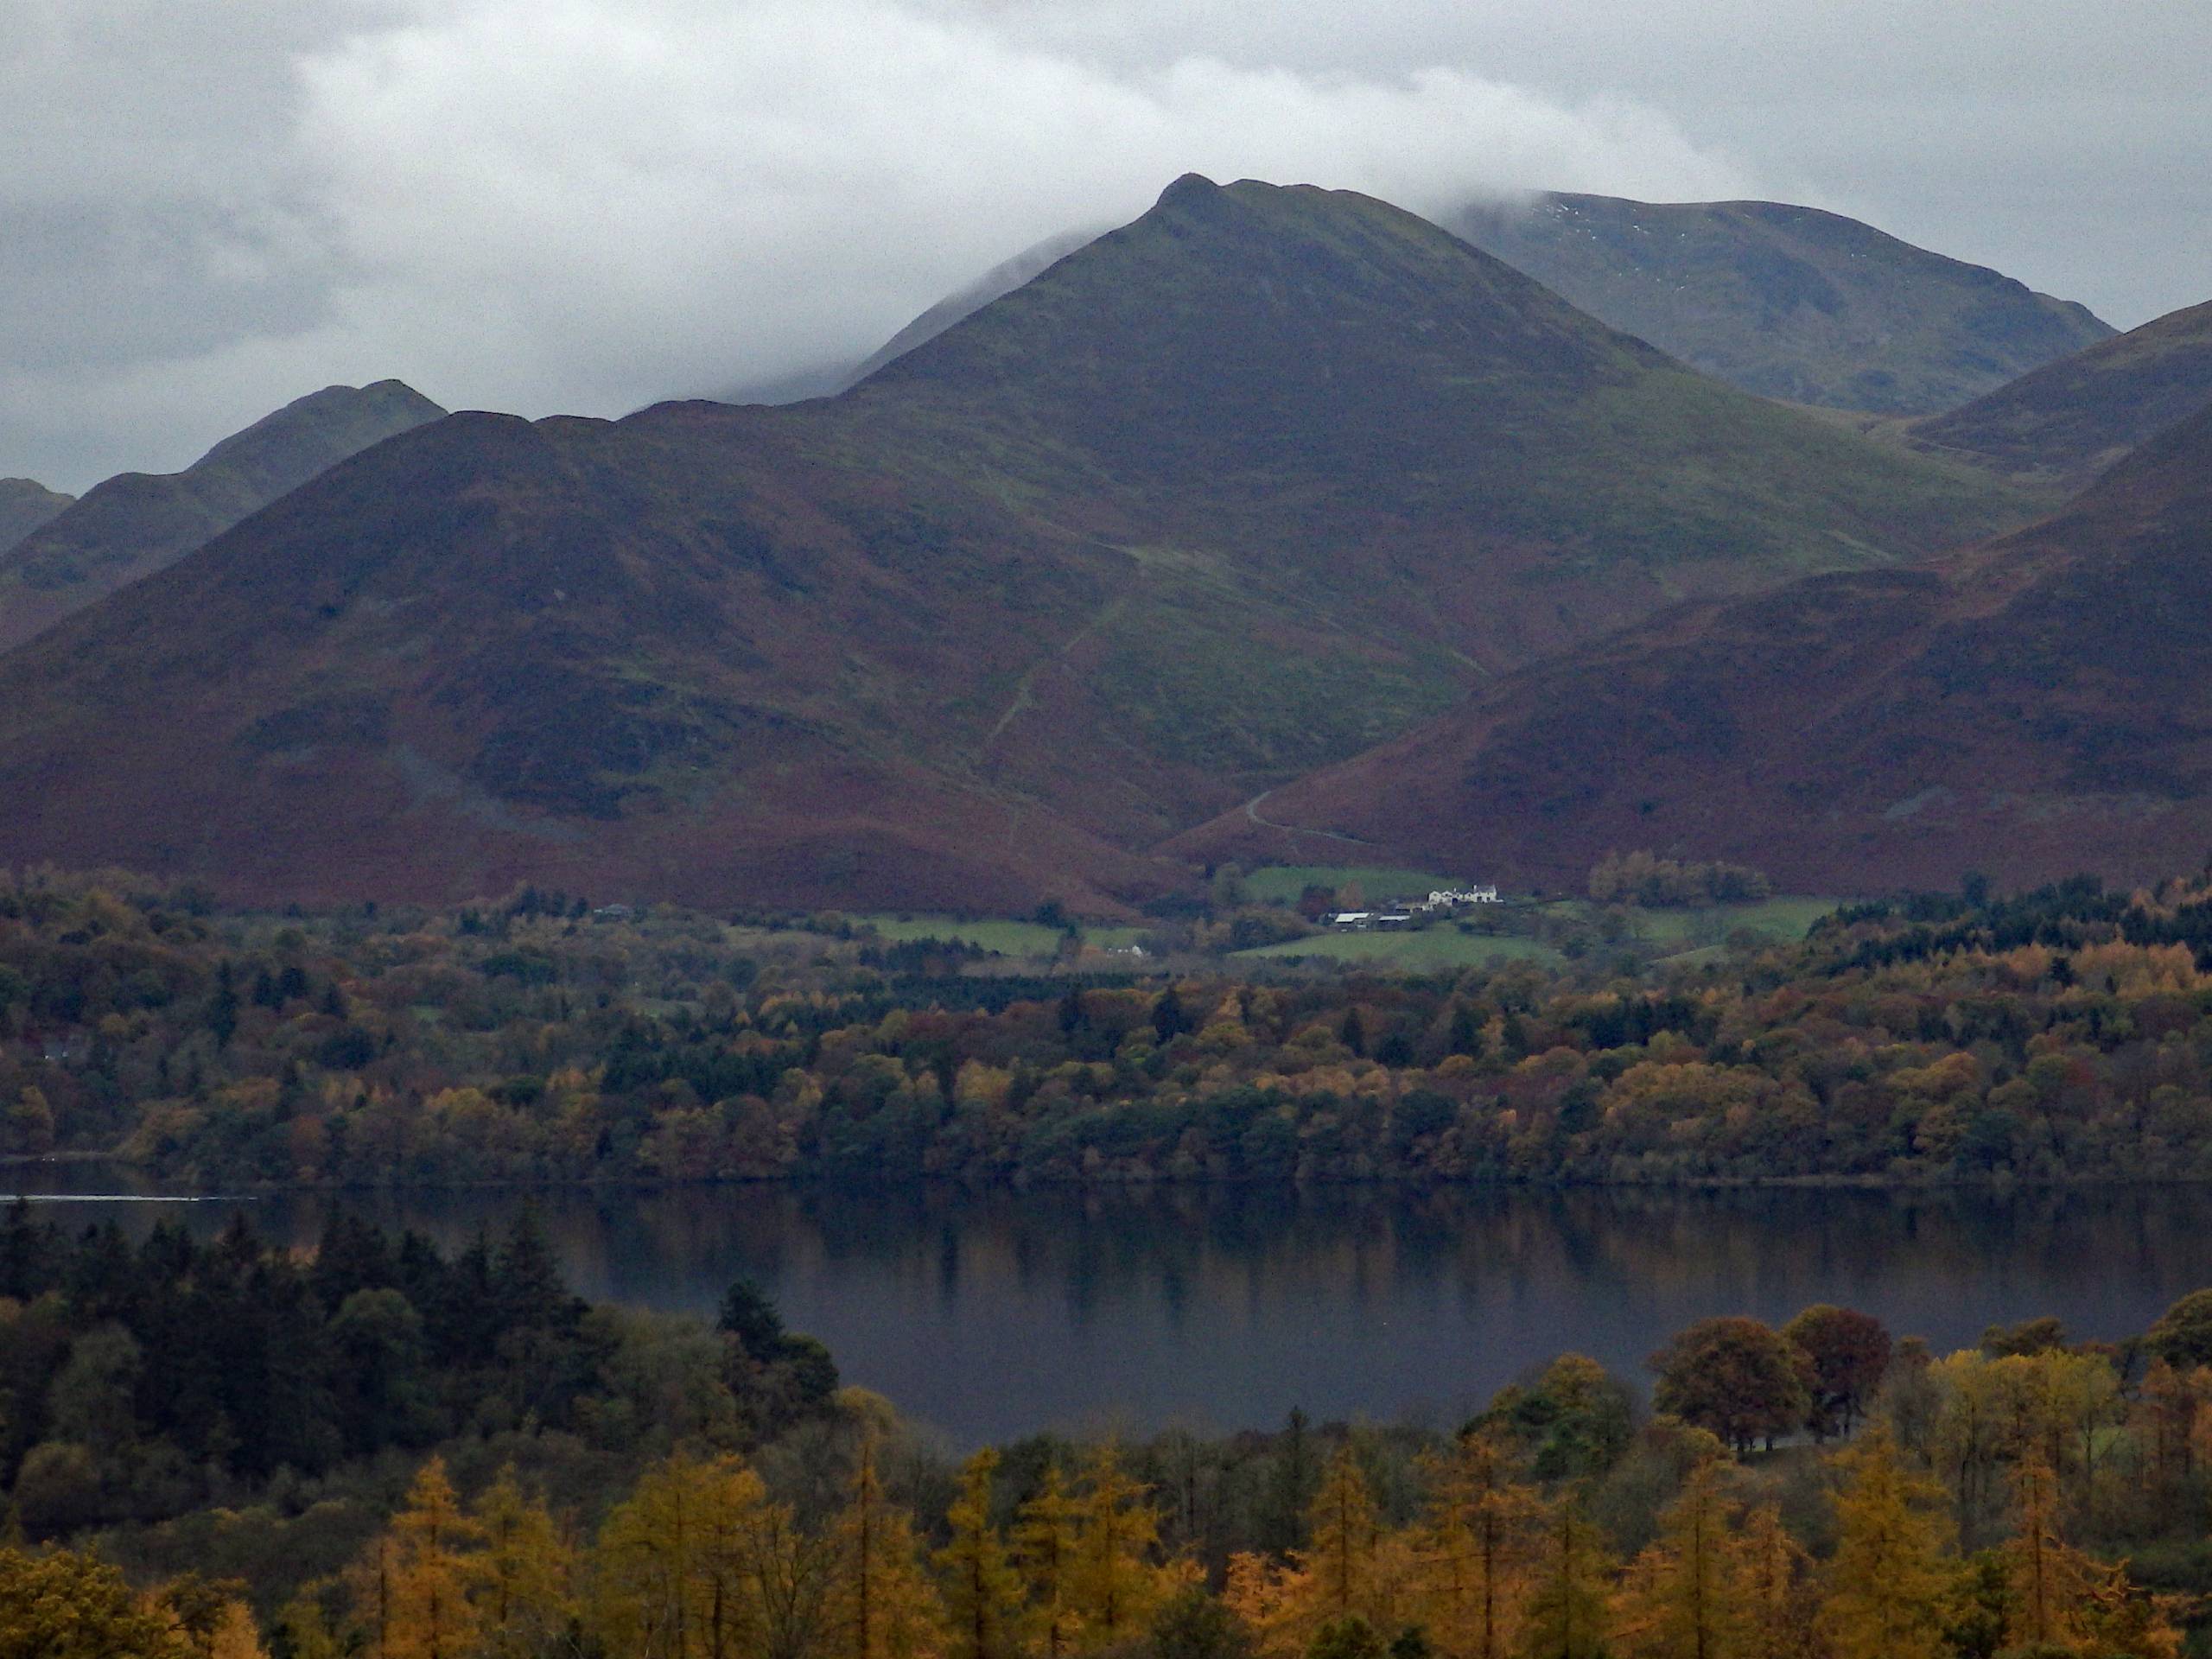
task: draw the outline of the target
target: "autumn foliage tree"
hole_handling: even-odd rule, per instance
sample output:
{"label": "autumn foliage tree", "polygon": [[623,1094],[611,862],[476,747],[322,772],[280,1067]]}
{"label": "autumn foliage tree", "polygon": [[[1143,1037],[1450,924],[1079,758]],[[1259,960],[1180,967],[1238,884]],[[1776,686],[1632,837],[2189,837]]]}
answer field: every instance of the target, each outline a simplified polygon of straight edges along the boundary
{"label": "autumn foliage tree", "polygon": [[379,1567],[390,1576],[378,1590],[377,1659],[467,1659],[475,1646],[481,1616],[469,1596],[470,1565],[467,1553],[480,1534],[477,1523],[462,1510],[442,1460],[433,1456],[417,1473],[404,1505],[392,1521],[388,1562]]}
{"label": "autumn foliage tree", "polygon": [[1658,1408],[1714,1433],[1739,1452],[1796,1431],[1805,1423],[1812,1406],[1806,1379],[1808,1363],[1803,1352],[1762,1322],[1745,1316],[1705,1319],[1682,1331],[1649,1360],[1657,1377],[1653,1402]]}
{"label": "autumn foliage tree", "polygon": [[1853,1433],[1887,1372],[1893,1348],[1890,1333],[1878,1319],[1854,1310],[1820,1303],[1804,1309],[1783,1327],[1779,1335],[1805,1357],[1803,1373],[1811,1400],[1806,1427],[1818,1438]]}
{"label": "autumn foliage tree", "polygon": [[1539,1491],[1521,1480],[1512,1442],[1503,1430],[1493,1425],[1461,1434],[1449,1452],[1427,1464],[1428,1502],[1413,1538],[1416,1592],[1426,1625],[1459,1659],[1501,1659],[1514,1649],[1543,1511]]}
{"label": "autumn foliage tree", "polygon": [[887,1502],[879,1472],[876,1436],[864,1433],[855,1460],[849,1498],[831,1532],[833,1573],[822,1647],[823,1659],[930,1659],[940,1640],[938,1599],[922,1568],[911,1516]]}
{"label": "autumn foliage tree", "polygon": [[1951,1531],[1941,1489],[1910,1473],[1886,1430],[1875,1430],[1838,1459],[1843,1483],[1834,1498],[1838,1543],[1827,1567],[1818,1630],[1836,1659],[1944,1659],[1943,1617],[1952,1576],[1947,1554]]}
{"label": "autumn foliage tree", "polygon": [[1569,1493],[1553,1502],[1540,1533],[1525,1617],[1516,1651],[1520,1659],[1605,1659],[1611,1648],[1612,1562],[1601,1535],[1576,1494]]}
{"label": "autumn foliage tree", "polygon": [[1659,1537],[1630,1563],[1615,1611],[1615,1642],[1622,1653],[1640,1659],[1736,1659],[1746,1645],[1748,1609],[1739,1584],[1741,1549],[1734,1531],[1740,1508],[1726,1489],[1725,1470],[1718,1459],[1703,1461],[1692,1471],[1680,1496],[1659,1517]]}
{"label": "autumn foliage tree", "polygon": [[969,1458],[963,1471],[957,1496],[947,1514],[950,1540],[936,1554],[944,1604],[946,1659],[1017,1659],[1022,1647],[1024,1613],[1020,1580],[1011,1561],[1005,1541],[992,1519],[992,1489],[1000,1456],[988,1448]]}

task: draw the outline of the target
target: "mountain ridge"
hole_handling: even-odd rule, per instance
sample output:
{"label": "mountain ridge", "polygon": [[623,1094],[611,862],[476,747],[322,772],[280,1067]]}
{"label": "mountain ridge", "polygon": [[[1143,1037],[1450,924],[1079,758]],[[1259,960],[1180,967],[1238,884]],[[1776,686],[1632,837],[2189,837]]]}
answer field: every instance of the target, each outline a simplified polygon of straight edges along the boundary
{"label": "mountain ridge", "polygon": [[2082,306],[2042,295],[1996,270],[1925,250],[1844,215],[1796,204],[1753,200],[1663,204],[1572,193],[1544,193],[1525,202],[1471,205],[1439,218],[1447,229],[1534,276],[1589,313],[1738,388],[1793,403],[1873,413],[1918,416],[1947,410],[2030,371],[2112,336],[2114,331]]}
{"label": "mountain ridge", "polygon": [[1826,575],[1751,599],[1686,606],[1560,660],[1536,666],[1385,747],[1274,793],[1266,817],[1290,831],[1224,817],[1177,842],[1187,856],[1285,856],[1323,833],[1364,841],[1368,852],[1572,888],[1605,853],[1644,846],[1670,855],[1751,861],[1798,890],[1831,892],[1950,886],[1971,870],[2022,884],[2087,872],[2135,881],[2201,861],[2212,833],[2212,655],[2177,621],[2212,604],[2212,409],[2154,438],[2056,515],[1923,568]]}
{"label": "mountain ridge", "polygon": [[354,452],[446,412],[397,380],[386,380],[359,388],[335,385],[299,398],[220,442],[185,470],[173,474],[124,474],[103,482],[0,552],[0,652],[20,645],[78,609],[173,562]]}
{"label": "mountain ridge", "polygon": [[2020,479],[2082,486],[2139,445],[2212,404],[2212,302],[2170,313],[2135,329],[2029,373],[1961,407],[1910,423],[1902,430],[1905,442],[1929,452],[1967,459]]}
{"label": "mountain ridge", "polygon": [[[834,399],[778,409],[671,403],[617,422],[448,416],[346,460],[179,563],[0,660],[0,787],[34,807],[0,826],[0,857],[98,856],[256,894],[327,897],[470,895],[523,880],[725,902],[1023,909],[1047,896],[1108,914],[1192,879],[1146,849],[1270,784],[1363,748],[1452,702],[1470,682],[1693,593],[1768,588],[1804,569],[1889,564],[2027,517],[2026,497],[1705,381],[1422,219],[1344,193],[1184,179],[1143,219],[1095,241]],[[130,716],[151,705],[175,711],[158,734]]]}
{"label": "mountain ridge", "polygon": [[76,497],[52,490],[33,480],[23,478],[0,479],[0,555],[3,555],[27,536],[73,505]]}

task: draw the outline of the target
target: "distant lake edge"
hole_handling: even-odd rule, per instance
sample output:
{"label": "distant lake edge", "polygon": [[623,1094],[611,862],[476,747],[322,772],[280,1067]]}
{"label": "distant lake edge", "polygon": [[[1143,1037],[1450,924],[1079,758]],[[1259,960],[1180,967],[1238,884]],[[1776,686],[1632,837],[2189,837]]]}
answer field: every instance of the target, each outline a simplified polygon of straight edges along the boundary
{"label": "distant lake edge", "polygon": [[824,1340],[848,1381],[874,1389],[959,1446],[1052,1430],[1232,1429],[1273,1426],[1295,1406],[1314,1418],[1458,1423],[1503,1386],[1564,1351],[1586,1352],[1640,1387],[1648,1355],[1697,1318],[1744,1313],[1777,1324],[1816,1301],[1859,1307],[1943,1351],[1974,1345],[1986,1327],[2050,1314],[2077,1339],[2120,1340],[2140,1332],[2180,1295],[2212,1285],[2212,1187],[2176,1183],[2052,1186],[1475,1186],[1395,1182],[1284,1184],[1160,1182],[976,1188],[944,1182],[853,1186],[817,1182],[194,1192],[99,1182],[105,1171],[76,1164],[37,1169],[32,1218],[72,1230],[111,1222],[133,1236],[164,1224],[209,1238],[238,1219],[292,1249],[312,1249],[336,1211],[422,1233],[450,1251],[534,1215],[577,1292],[594,1301],[711,1317],[733,1280],[753,1279],[774,1296],[790,1325]]}

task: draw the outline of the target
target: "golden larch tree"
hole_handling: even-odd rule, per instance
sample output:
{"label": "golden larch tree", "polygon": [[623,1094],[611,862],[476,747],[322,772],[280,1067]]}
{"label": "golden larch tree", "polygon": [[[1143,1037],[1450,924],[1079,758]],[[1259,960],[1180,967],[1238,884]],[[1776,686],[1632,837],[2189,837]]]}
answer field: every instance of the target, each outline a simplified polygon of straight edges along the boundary
{"label": "golden larch tree", "polygon": [[1738,1505],[1726,1489],[1728,1465],[1717,1457],[1705,1460],[1689,1474],[1678,1497],[1659,1516],[1659,1536],[1631,1562],[1615,1609],[1615,1643],[1619,1652],[1642,1659],[1738,1659],[1745,1622],[1736,1582]]}
{"label": "golden larch tree", "polygon": [[1308,1543],[1299,1559],[1311,1586],[1311,1599],[1320,1620],[1339,1620],[1356,1615],[1369,1617],[1374,1611],[1376,1569],[1382,1529],[1366,1478],[1350,1446],[1341,1448],[1330,1461],[1308,1513]]}
{"label": "golden larch tree", "polygon": [[1013,1659],[1021,1652],[1022,1608],[1020,1580],[1009,1560],[1006,1544],[991,1518],[993,1479],[999,1459],[996,1451],[987,1449],[971,1457],[963,1467],[958,1494],[947,1513],[951,1538],[935,1557],[941,1576],[947,1659]]}
{"label": "golden larch tree", "polygon": [[1886,1428],[1880,1428],[1835,1459],[1845,1483],[1834,1497],[1839,1540],[1825,1576],[1825,1594],[1816,1627],[1836,1659],[1941,1659],[1947,1650],[1942,1634],[1944,1605],[1955,1574],[1946,1554],[1952,1533],[1941,1488],[1910,1476]]}
{"label": "golden larch tree", "polygon": [[1085,1645],[1107,1645],[1125,1640],[1150,1618],[1171,1586],[1171,1575],[1163,1573],[1154,1559],[1159,1548],[1159,1519],[1150,1503],[1148,1489],[1122,1469],[1116,1447],[1110,1440],[1098,1446],[1085,1465],[1081,1489],[1075,1500],[1075,1548],[1068,1576],[1068,1597]]}
{"label": "golden larch tree", "polygon": [[1463,1434],[1447,1456],[1432,1459],[1427,1465],[1428,1501],[1414,1533],[1414,1605],[1438,1644],[1454,1659],[1502,1659],[1513,1647],[1525,1598],[1543,1503],[1535,1488],[1516,1480],[1517,1467],[1510,1440],[1495,1427]]}
{"label": "golden larch tree", "polygon": [[739,1546],[769,1504],[759,1477],[734,1456],[702,1460],[680,1455],[664,1460],[642,1475],[628,1500],[613,1509],[603,1524],[593,1553],[591,1622],[608,1649],[639,1659],[754,1659],[765,1648],[763,1621]]}
{"label": "golden larch tree", "polygon": [[479,1624],[467,1594],[471,1573],[469,1553],[478,1536],[474,1522],[462,1510],[442,1459],[433,1456],[418,1472],[404,1505],[389,1527],[390,1548],[378,1560],[380,1637],[378,1659],[466,1659],[474,1650]]}
{"label": "golden larch tree", "polygon": [[1601,1659],[1608,1653],[1611,1626],[1608,1589],[1611,1562],[1598,1529],[1584,1510],[1579,1495],[1570,1492],[1552,1503],[1540,1534],[1535,1574],[1516,1650],[1521,1659]]}
{"label": "golden larch tree", "polygon": [[267,1659],[267,1651],[260,1641],[257,1628],[249,1608],[242,1602],[234,1599],[226,1602],[212,1630],[207,1649],[207,1659]]}
{"label": "golden larch tree", "polygon": [[824,1659],[931,1659],[938,1652],[939,1610],[935,1592],[922,1572],[911,1516],[886,1498],[879,1471],[876,1439],[872,1432],[864,1438],[856,1459],[850,1494],[830,1533],[830,1578],[823,1646]]}
{"label": "golden larch tree", "polygon": [[1020,1507],[1014,1535],[1015,1559],[1027,1586],[1031,1605],[1032,1640],[1034,1649],[1046,1659],[1058,1659],[1073,1649],[1082,1626],[1071,1583],[1076,1567],[1080,1503],[1068,1491],[1058,1463],[1047,1463],[1036,1491]]}
{"label": "golden larch tree", "polygon": [[1784,1527],[1778,1507],[1769,1503],[1754,1509],[1744,1524],[1735,1548],[1734,1587],[1742,1618],[1741,1659],[1797,1659],[1812,1649],[1817,1599],[1812,1584],[1810,1557]]}
{"label": "golden larch tree", "polygon": [[572,1586],[576,1553],[543,1502],[523,1491],[511,1464],[480,1497],[474,1509],[474,1521],[482,1546],[468,1563],[469,1586],[485,1628],[481,1650],[487,1659],[529,1659],[566,1627],[575,1609]]}

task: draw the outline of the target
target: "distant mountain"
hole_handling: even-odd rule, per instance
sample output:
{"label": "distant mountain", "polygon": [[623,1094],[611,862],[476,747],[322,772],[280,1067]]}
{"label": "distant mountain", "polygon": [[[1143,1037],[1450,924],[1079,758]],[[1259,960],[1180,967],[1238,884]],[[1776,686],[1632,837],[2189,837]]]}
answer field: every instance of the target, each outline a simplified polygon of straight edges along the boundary
{"label": "distant mountain", "polygon": [[106,480],[0,552],[0,652],[16,645],[116,589],[173,562],[339,461],[385,438],[444,414],[442,409],[395,379],[360,388],[334,386],[301,398],[220,442],[189,468],[172,475],[124,474]]}
{"label": "distant mountain", "polygon": [[824,365],[733,385],[716,394],[715,400],[732,404],[779,405],[841,393],[879,369],[1034,278],[1064,257],[1096,238],[1099,230],[1068,232],[1046,238],[1002,263],[928,308],[867,359],[856,364]]}
{"label": "distant mountain", "polygon": [[1974,869],[2012,883],[2089,871],[2127,881],[2200,866],[2212,845],[2212,649],[2200,622],[2212,609],[2212,410],[2154,439],[2054,518],[1932,567],[1825,576],[1753,599],[1681,607],[1610,639],[1510,677],[1404,738],[1268,796],[1255,814],[1221,818],[1180,843],[1193,856],[1355,856],[1570,887],[1608,850],[1647,848],[1674,855],[1743,860],[1797,890],[1846,893],[1951,883]]}
{"label": "distant mountain", "polygon": [[1471,683],[1692,594],[1756,591],[1812,569],[1882,566],[2024,519],[2025,499],[1976,472],[1929,462],[1699,378],[1428,223],[1363,196],[1185,178],[1137,222],[1096,240],[833,399],[780,409],[668,404],[616,423],[458,416],[404,435],[331,470],[195,554],[0,660],[0,859],[60,856],[195,874],[245,895],[465,896],[529,879],[586,893],[798,904],[1019,909],[1049,895],[1100,911],[1189,879],[1143,849],[1270,785],[1357,751],[1453,702]]}
{"label": "distant mountain", "polygon": [[925,311],[861,364],[851,378],[856,383],[1035,278],[1062,259],[1096,239],[1103,231],[1096,227],[1062,232],[1038,242]]}
{"label": "distant mountain", "polygon": [[2212,302],[2176,312],[2043,368],[1955,410],[1913,423],[1906,431],[1907,440],[1924,450],[1977,461],[2017,477],[2080,486],[2149,438],[2212,404]]}
{"label": "distant mountain", "polygon": [[67,509],[77,498],[53,491],[29,478],[0,479],[0,553],[3,553],[26,536]]}
{"label": "distant mountain", "polygon": [[1764,396],[1813,405],[1879,413],[1919,415],[1947,410],[2114,333],[2083,307],[2037,293],[1998,272],[1927,251],[1844,216],[1802,207],[1761,201],[1654,204],[1595,195],[1549,194],[1526,202],[1476,205],[1441,219],[1446,227],[1551,287],[1577,306],[1713,376]]}
{"label": "distant mountain", "polygon": [[836,394],[849,387],[856,377],[856,365],[849,361],[815,364],[783,373],[730,384],[712,392],[712,400],[736,405],[779,406]]}

